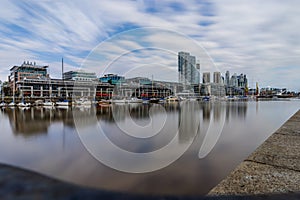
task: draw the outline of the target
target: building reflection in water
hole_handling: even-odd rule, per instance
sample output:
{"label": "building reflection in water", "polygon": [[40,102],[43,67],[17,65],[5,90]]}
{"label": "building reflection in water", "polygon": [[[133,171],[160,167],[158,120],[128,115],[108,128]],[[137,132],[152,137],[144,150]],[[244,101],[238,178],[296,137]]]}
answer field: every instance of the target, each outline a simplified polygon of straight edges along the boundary
{"label": "building reflection in water", "polygon": [[74,126],[71,110],[63,109],[54,109],[39,107],[29,108],[24,109],[16,108],[10,109],[12,108],[4,109],[3,113],[7,115],[13,132],[16,135],[20,135],[24,137],[31,137],[41,135],[45,135],[48,133],[48,129],[51,124],[57,122],[63,122],[65,126],[75,127]]}
{"label": "building reflection in water", "polygon": [[246,102],[228,102],[226,105],[226,122],[228,123],[230,119],[234,120],[238,119],[243,120],[246,118],[247,110],[248,103]]}
{"label": "building reflection in water", "polygon": [[[96,115],[99,121],[106,123],[105,128],[109,128],[117,122],[126,122],[129,116],[138,126],[146,126],[151,122],[150,113],[150,109],[153,116],[158,117],[165,112],[170,119],[166,121],[165,125],[170,127],[166,127],[161,131],[166,135],[168,135],[167,131],[173,130],[179,130],[179,142],[185,143],[194,137],[193,130],[191,130],[195,123],[199,124],[199,130],[206,129],[205,124],[211,120],[211,116],[213,113],[213,121],[218,122],[222,114],[222,109],[225,104],[206,102],[183,102],[181,103],[173,103],[157,106],[149,104],[148,105],[138,104],[115,105],[112,107],[83,108],[63,109],[58,108],[54,109],[38,107],[27,109],[21,109],[17,108],[11,109],[4,109],[2,112],[8,116],[14,134],[28,137],[47,134],[48,128],[52,123],[61,122],[66,126],[73,127],[75,126],[72,112],[78,111],[80,117],[84,120],[86,116]],[[237,118],[242,119],[246,117],[247,107],[247,103],[240,102],[242,103],[226,103],[226,121],[233,118]],[[169,141],[172,137],[173,133],[170,137],[166,137]],[[88,126],[90,122],[88,120],[85,124]],[[145,144],[150,141],[145,140]],[[202,114],[202,118],[198,116]]]}
{"label": "building reflection in water", "polygon": [[[91,187],[117,191],[148,194],[197,195],[205,194],[225,177],[263,141],[289,117],[293,109],[299,108],[299,103],[287,102],[270,102],[188,102],[160,105],[117,105],[113,108],[109,107],[60,109],[32,108],[26,110],[6,108],[0,110],[0,120],[2,128],[0,144],[1,148],[0,159],[5,163],[30,169],[66,181]],[[137,174],[123,173],[110,168],[97,161],[85,148],[76,132],[76,127],[74,123],[74,113],[78,113],[78,115],[87,129],[93,131],[93,124],[100,125],[105,129],[110,140],[121,148],[134,152],[148,152],[162,147],[174,138],[179,145],[183,145],[193,140],[193,143],[183,156],[167,167],[150,173]],[[148,126],[154,116],[154,125],[160,125],[160,121],[165,120],[164,115],[167,116],[165,126],[157,135],[146,139],[132,138],[121,131],[117,124],[125,126],[130,117],[138,126]],[[218,131],[208,135],[209,126],[220,125],[224,118],[226,119],[221,137]],[[203,144],[205,148],[202,155],[207,157],[200,157],[199,152]],[[193,132],[197,124],[197,131],[195,139]],[[89,120],[91,115],[96,116],[94,121]],[[96,147],[102,143],[95,140]],[[279,107],[282,114],[277,115]],[[90,135],[88,131],[82,134]],[[110,156],[110,151],[104,151]],[[132,127],[126,127],[129,131]]]}

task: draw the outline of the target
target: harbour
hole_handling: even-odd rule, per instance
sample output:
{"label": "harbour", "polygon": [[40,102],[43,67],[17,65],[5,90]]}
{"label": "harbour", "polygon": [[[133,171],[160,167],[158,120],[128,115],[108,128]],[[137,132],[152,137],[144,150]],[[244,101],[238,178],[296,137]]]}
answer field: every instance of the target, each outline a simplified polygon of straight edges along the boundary
{"label": "harbour", "polygon": [[[299,107],[299,101],[274,101],[264,102],[248,101],[226,102],[218,101],[212,102],[186,101],[162,104],[113,104],[109,107],[93,106],[86,107],[82,106],[65,108],[32,107],[24,109],[16,108],[7,108],[1,109],[0,114],[2,131],[0,143],[3,149],[0,153],[0,162],[11,165],[35,171],[57,179],[82,186],[132,194],[181,195],[202,195],[206,194],[251,153],[289,118]],[[133,174],[121,172],[110,168],[98,161],[88,152],[80,139],[74,121],[83,122],[88,129],[84,134],[92,133],[92,127],[100,125],[110,139],[119,146],[127,151],[142,153],[159,149],[175,137],[178,146],[192,141],[192,145],[177,161],[162,169],[154,172],[143,174]],[[135,139],[124,134],[124,129],[143,137],[158,131],[159,134],[143,140]],[[208,134],[209,126],[216,127],[224,119],[224,126],[219,134]],[[141,127],[149,127],[142,132],[133,128],[130,121]],[[191,129],[192,119],[199,119],[198,127]],[[93,124],[89,119],[90,116],[96,116],[97,124]],[[209,138],[215,140],[213,143],[204,144]],[[202,146],[202,157],[199,159],[199,151]],[[161,121],[165,121],[165,125],[160,130]],[[275,115],[280,107],[281,116]],[[95,141],[92,135],[88,140]],[[178,130],[179,122],[183,128]],[[100,146],[103,141],[96,141]],[[178,135],[174,134],[179,130]]]}

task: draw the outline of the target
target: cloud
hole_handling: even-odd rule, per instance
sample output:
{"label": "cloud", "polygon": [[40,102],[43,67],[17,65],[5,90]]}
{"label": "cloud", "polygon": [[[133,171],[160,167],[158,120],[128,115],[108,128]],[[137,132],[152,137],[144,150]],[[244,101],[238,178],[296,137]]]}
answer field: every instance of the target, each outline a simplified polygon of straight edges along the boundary
{"label": "cloud", "polygon": [[[141,0],[133,1],[83,1],[74,0],[53,2],[47,1],[13,1],[3,0],[1,4],[2,10],[0,14],[0,79],[6,81],[10,66],[21,64],[25,59],[49,64],[53,70],[59,72],[61,57],[65,57],[65,64],[71,69],[80,67],[81,63],[91,50],[95,48],[98,44],[116,34],[133,28],[146,27],[158,27],[176,31],[191,38],[204,47],[215,62],[218,69],[223,73],[227,70],[238,73],[246,73],[251,79],[258,80],[262,86],[277,84],[280,87],[286,87],[300,90],[300,84],[294,75],[298,70],[300,63],[300,40],[298,36],[300,25],[299,2],[295,0],[281,1],[261,1],[257,0],[249,1],[228,0],[198,1],[194,0],[184,3],[178,0],[156,1],[145,1]],[[155,46],[162,44],[171,49],[179,46],[197,56],[203,67],[202,70],[209,70],[208,64],[210,62],[207,56],[203,60],[203,54],[198,55],[197,48],[187,45],[183,40],[179,40],[173,35],[168,35],[154,31],[151,35],[144,36],[144,43],[135,42],[135,38],[141,38],[141,36],[134,36],[128,39],[121,39],[109,45],[98,54],[107,59],[112,59],[129,48],[134,49],[141,49],[147,42]],[[150,62],[154,59],[158,62],[176,67],[177,60],[170,61],[166,59],[177,59],[160,52],[142,51],[146,55],[143,62]],[[139,55],[137,53],[129,55],[126,64],[130,65],[129,61],[135,61]],[[94,62],[96,67],[105,67],[106,63]],[[279,75],[284,69],[284,76]],[[122,66],[126,72],[128,67]],[[280,73],[276,68],[282,68]],[[277,78],[283,79],[278,83]]]}

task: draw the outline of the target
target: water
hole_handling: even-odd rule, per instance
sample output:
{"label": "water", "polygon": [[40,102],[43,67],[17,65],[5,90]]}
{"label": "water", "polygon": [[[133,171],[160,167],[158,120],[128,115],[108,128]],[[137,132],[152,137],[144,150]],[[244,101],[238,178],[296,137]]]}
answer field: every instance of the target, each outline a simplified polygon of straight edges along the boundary
{"label": "water", "polygon": [[[146,105],[117,105],[111,108],[102,107],[89,109],[85,108],[61,109],[32,108],[23,110],[6,108],[0,111],[0,162],[33,170],[66,181],[82,185],[109,190],[148,194],[185,194],[192,195],[205,194],[221,180],[300,108],[300,101],[269,101],[267,102],[210,102],[160,105],[156,104]],[[145,153],[160,149],[173,141],[176,148],[170,154],[160,155],[166,160],[172,157],[175,151],[190,143],[193,143],[180,158],[170,165],[157,171],[145,173],[124,173],[108,167],[97,160],[87,151],[79,138],[95,146],[93,150],[96,155],[102,152],[105,146],[104,140],[98,141],[99,134],[95,134],[97,125],[101,127],[108,139],[121,148],[130,152]],[[152,168],[151,161],[155,158],[150,158],[143,163],[129,162],[128,167],[133,170],[138,170],[142,165]],[[104,151],[106,156],[111,158],[115,155],[112,149],[108,148]],[[117,157],[121,162],[127,158]]]}

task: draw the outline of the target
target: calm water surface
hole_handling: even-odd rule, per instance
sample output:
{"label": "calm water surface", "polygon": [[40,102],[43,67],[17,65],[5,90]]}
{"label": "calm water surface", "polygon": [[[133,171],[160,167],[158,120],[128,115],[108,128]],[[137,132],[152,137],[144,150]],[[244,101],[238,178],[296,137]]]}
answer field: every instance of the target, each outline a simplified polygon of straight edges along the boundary
{"label": "calm water surface", "polygon": [[[267,102],[193,102],[181,104],[174,104],[160,105],[156,104],[146,105],[116,105],[112,107],[93,108],[51,109],[44,108],[16,109],[5,108],[0,111],[0,162],[9,164],[33,170],[63,180],[81,185],[110,190],[149,194],[186,194],[190,195],[205,194],[220,181],[291,116],[300,108],[300,101],[269,101]],[[119,147],[128,151],[142,153],[154,151],[163,147],[175,137],[177,144],[182,145],[188,142],[193,142],[188,151],[175,162],[165,168],[153,172],[137,174],[121,172],[110,168],[97,161],[85,148],[81,142],[74,121],[83,122],[87,128],[88,140],[98,142],[100,146],[102,141],[97,141],[91,133],[95,124],[89,120],[89,116],[96,116],[97,124],[101,126],[108,138]],[[137,138],[123,133],[127,132],[144,138]],[[196,125],[196,138],[193,132],[192,127]],[[110,155],[109,148],[106,153]]]}

